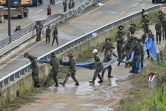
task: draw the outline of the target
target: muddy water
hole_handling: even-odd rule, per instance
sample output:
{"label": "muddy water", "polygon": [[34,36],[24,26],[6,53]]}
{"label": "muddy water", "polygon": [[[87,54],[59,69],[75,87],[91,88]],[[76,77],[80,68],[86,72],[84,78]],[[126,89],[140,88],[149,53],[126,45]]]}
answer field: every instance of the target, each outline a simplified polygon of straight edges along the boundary
{"label": "muddy water", "polygon": [[39,98],[33,103],[26,105],[19,109],[17,110],[20,111],[113,111],[114,106],[115,106],[120,103],[119,102],[120,98],[124,97],[125,95],[126,90],[130,89],[131,87],[127,81],[122,83],[120,82],[116,83],[117,78],[107,79],[107,77],[105,77],[105,79],[104,83],[101,84],[97,83],[98,80],[97,79],[95,84],[96,85],[91,85],[86,81],[80,82],[80,86],[75,86],[74,83],[66,84],[66,86],[64,87],[60,87],[56,88],[53,86],[52,86],[48,88],[50,90],[46,91],[42,91],[44,92],[36,97]]}

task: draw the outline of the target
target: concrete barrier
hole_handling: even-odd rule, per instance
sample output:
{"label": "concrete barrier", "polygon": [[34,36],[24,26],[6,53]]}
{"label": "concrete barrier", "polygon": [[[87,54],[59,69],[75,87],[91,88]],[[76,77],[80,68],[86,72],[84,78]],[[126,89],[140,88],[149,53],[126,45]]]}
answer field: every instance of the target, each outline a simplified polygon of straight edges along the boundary
{"label": "concrete barrier", "polygon": [[[5,103],[13,100],[17,97],[23,96],[29,91],[33,88],[33,83],[32,79],[31,74],[21,75],[26,77],[19,78],[19,79],[13,82],[3,89],[1,90],[0,95],[0,106],[4,104],[7,104]],[[77,58],[78,58],[81,53],[87,50],[91,47],[95,47],[100,44],[104,42],[105,40],[105,38],[109,38],[114,39],[118,29],[119,28],[115,27],[109,30],[105,31],[99,35],[98,35],[87,41],[80,44],[79,45],[72,48],[58,55],[57,55],[60,59],[61,57],[63,61],[67,61],[68,59],[66,55],[70,52],[72,52],[77,60]],[[45,64],[41,65],[39,70],[40,76],[41,78],[43,75],[47,75],[49,73],[50,67],[48,64]],[[140,22],[141,18],[139,17],[131,21],[125,22],[127,23],[121,24],[125,26],[125,27],[126,32],[131,23],[140,24]]]}

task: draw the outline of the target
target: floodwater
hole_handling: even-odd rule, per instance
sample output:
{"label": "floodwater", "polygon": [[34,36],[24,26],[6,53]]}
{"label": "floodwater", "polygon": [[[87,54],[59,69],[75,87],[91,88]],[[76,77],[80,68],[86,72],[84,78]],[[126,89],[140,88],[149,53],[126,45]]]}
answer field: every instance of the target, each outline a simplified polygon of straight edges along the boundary
{"label": "floodwater", "polygon": [[128,81],[122,82],[118,82],[118,85],[117,82],[115,82],[119,79],[117,78],[108,79],[106,76],[103,84],[96,83],[99,81],[97,80],[96,79],[95,85],[90,85],[88,81],[86,81],[80,82],[80,86],[75,86],[74,83],[66,84],[66,86],[65,87],[61,87],[61,86],[57,88],[53,86],[49,87],[47,91],[43,91],[43,93],[39,95],[37,95],[38,100],[37,98],[36,102],[32,103],[28,105],[23,106],[22,108],[18,109],[18,111],[113,111],[113,108],[118,105],[121,98],[125,96],[126,89],[127,90],[131,88],[131,87],[130,83]]}

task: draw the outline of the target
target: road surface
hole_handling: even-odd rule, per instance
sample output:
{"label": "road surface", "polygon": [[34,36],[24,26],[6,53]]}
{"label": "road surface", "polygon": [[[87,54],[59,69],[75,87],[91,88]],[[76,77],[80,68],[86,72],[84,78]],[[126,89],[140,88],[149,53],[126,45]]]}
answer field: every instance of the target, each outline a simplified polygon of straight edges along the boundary
{"label": "road surface", "polygon": [[[23,29],[23,27],[25,27],[31,23],[32,23],[38,20],[42,20],[46,18],[47,16],[47,12],[46,10],[50,2],[49,1],[51,0],[43,0],[43,4],[41,5],[36,6],[38,7],[29,7],[29,16],[27,18],[21,19],[17,19],[16,17],[12,17],[11,22],[11,32],[13,33],[16,27],[16,26],[21,25]],[[0,40],[5,37],[7,37],[8,33],[8,21],[9,20],[5,19],[5,23],[0,23]],[[63,4],[62,0],[55,0],[56,2],[56,4],[55,5],[51,5],[52,10],[52,14],[57,13],[62,13],[63,11],[63,6],[62,2]],[[76,4],[74,5],[78,6],[80,4],[80,0],[75,0],[75,1]]]}
{"label": "road surface", "polygon": [[[142,7],[147,7],[152,6],[151,1],[147,0],[141,0],[143,1],[137,0],[132,0],[134,1],[128,0],[110,0],[105,2],[104,6],[100,7],[94,9],[84,13],[78,17],[72,19],[58,26],[59,32],[59,37],[60,45],[61,45],[84,34],[97,28],[103,25],[118,19],[129,14],[131,14],[142,9]],[[45,40],[42,41],[37,43],[35,43],[31,45],[25,49],[16,54],[12,57],[6,61],[0,64],[0,78],[1,78],[8,74],[24,65],[30,61],[26,60],[23,56],[23,53],[27,51],[31,54],[37,57],[38,57],[58,47],[59,46],[51,46],[51,44],[45,44]]]}

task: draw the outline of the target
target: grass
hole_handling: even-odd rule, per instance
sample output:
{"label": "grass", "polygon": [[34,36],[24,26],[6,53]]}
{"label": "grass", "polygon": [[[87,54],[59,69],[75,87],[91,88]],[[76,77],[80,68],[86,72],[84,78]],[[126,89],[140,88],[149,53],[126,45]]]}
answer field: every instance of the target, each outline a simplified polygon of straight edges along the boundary
{"label": "grass", "polygon": [[[131,85],[132,83],[133,87],[129,92],[129,96],[126,98],[121,100],[119,104],[120,104],[120,107],[115,110],[120,111],[157,111],[166,111],[166,92],[165,94],[166,88],[166,63],[162,63],[158,64],[158,63],[153,61],[153,62],[146,67],[145,67],[141,73],[131,80]],[[148,74],[151,72],[157,72],[157,79],[158,85],[157,87],[152,89],[150,88],[148,88]],[[166,51],[166,47],[163,51],[165,56]]]}

